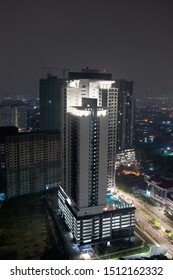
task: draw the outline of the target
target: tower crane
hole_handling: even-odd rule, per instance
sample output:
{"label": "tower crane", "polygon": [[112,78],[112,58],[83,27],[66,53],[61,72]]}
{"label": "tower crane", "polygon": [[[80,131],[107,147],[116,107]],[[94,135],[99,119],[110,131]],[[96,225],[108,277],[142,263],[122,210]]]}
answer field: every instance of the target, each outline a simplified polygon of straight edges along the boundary
{"label": "tower crane", "polygon": [[49,74],[45,65],[44,64],[44,63],[38,51],[39,50],[35,50],[35,51],[37,55],[44,70],[47,76]]}
{"label": "tower crane", "polygon": [[45,66],[45,65],[41,57],[39,52],[37,51],[39,50],[35,50],[37,55],[44,70],[47,76],[48,75],[49,75],[51,70],[59,70],[57,71],[61,70],[62,71],[62,75],[64,79],[66,76],[66,72],[67,74],[70,70],[65,68],[61,68],[51,67]]}

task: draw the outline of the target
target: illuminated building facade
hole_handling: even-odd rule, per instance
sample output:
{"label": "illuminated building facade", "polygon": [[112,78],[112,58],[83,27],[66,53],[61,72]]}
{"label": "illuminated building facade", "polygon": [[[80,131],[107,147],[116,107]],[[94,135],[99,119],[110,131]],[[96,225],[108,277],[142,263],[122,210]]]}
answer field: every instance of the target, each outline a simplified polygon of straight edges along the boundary
{"label": "illuminated building facade", "polygon": [[64,114],[62,117],[62,126],[61,130],[63,131],[61,140],[63,149],[62,157],[65,161],[63,164],[63,170],[64,178],[62,178],[62,183],[65,190],[66,186],[66,170],[65,165],[66,159],[66,151],[67,135],[64,131],[67,125],[66,123],[67,119],[65,114],[69,112],[71,106],[82,106],[82,98],[92,98],[97,99],[97,106],[101,106],[107,108],[108,120],[108,145],[107,168],[107,189],[112,190],[115,186],[115,166],[116,154],[117,132],[117,117],[118,95],[118,90],[115,86],[115,82],[112,78],[111,74],[100,73],[98,70],[90,70],[87,68],[82,70],[82,72],[69,72],[69,80],[67,84],[66,92],[63,92],[62,103],[62,114]]}
{"label": "illuminated building facade", "polygon": [[75,240],[78,244],[85,244],[99,242],[106,242],[118,238],[128,237],[133,234],[134,224],[134,213],[135,209],[132,204],[121,203],[112,196],[109,200],[107,195],[111,195],[110,190],[114,190],[115,178],[116,135],[117,113],[117,88],[114,87],[114,82],[111,77],[111,74],[106,74],[95,71],[90,71],[88,68],[79,73],[70,72],[66,90],[63,97],[62,134],[62,180],[58,192],[58,203],[65,221],[72,233]]}

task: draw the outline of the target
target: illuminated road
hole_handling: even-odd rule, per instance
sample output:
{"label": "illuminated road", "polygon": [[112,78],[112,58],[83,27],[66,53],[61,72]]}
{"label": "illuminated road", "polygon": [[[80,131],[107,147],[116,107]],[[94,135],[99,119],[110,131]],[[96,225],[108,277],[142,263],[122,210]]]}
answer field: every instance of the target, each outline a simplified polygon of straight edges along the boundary
{"label": "illuminated road", "polygon": [[[119,191],[119,194],[130,201],[133,201],[134,205],[136,208],[136,219],[138,223],[142,226],[144,232],[146,232],[151,239],[155,241],[155,245],[162,248],[162,247],[166,248],[168,254],[170,254],[173,258],[173,246],[170,241],[168,237],[163,233],[166,229],[169,230],[173,231],[172,221],[167,221],[167,219],[159,209],[158,207],[152,207],[149,205],[142,202],[126,193]],[[162,231],[153,226],[151,222],[150,221],[154,218],[156,218],[160,223]]]}

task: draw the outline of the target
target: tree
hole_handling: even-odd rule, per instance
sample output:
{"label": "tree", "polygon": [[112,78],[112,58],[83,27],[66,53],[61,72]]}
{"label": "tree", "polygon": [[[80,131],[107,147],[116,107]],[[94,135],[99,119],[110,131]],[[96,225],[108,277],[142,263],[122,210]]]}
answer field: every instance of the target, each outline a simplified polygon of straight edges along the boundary
{"label": "tree", "polygon": [[151,221],[154,226],[158,228],[160,228],[160,224],[158,220],[155,218],[154,217]]}
{"label": "tree", "polygon": [[171,241],[173,241],[173,235],[172,233],[170,237]]}

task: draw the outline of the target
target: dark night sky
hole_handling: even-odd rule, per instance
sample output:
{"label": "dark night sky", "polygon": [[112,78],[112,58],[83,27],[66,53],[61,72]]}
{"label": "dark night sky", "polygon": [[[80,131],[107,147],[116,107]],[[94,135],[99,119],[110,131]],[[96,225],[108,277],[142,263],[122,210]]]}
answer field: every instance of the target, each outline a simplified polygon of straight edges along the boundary
{"label": "dark night sky", "polygon": [[[28,95],[38,93],[39,81],[40,77],[45,77],[45,73],[40,62],[35,50],[38,50],[46,66],[62,68],[67,68],[77,71],[87,66],[97,69],[105,69],[113,74],[113,78],[123,78],[134,80],[137,93],[141,94],[145,88],[150,88],[153,94],[163,86],[168,86],[173,93],[173,0],[75,0],[0,0],[0,95],[19,94],[26,94]],[[58,74],[58,72],[53,72],[53,74]]]}

